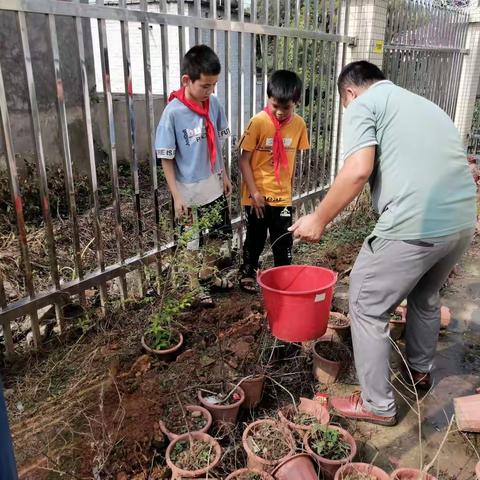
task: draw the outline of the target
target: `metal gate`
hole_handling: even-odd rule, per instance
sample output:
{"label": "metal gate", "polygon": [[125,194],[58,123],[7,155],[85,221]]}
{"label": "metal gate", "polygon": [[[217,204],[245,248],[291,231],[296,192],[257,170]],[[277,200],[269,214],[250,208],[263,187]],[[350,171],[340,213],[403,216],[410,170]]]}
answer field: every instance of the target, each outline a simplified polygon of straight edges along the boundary
{"label": "metal gate", "polygon": [[[0,19],[12,29],[12,46],[2,50],[18,56],[3,62],[0,54],[0,115],[7,170],[1,173],[8,181],[11,197],[0,202],[4,207],[0,232],[0,317],[7,356],[13,354],[15,341],[10,322],[29,315],[35,346],[41,343],[38,309],[53,304],[60,331],[65,327],[61,306],[74,294],[88,307],[88,289],[99,288],[101,306],[107,306],[110,299],[124,300],[131,295],[129,277],[133,272],[143,295],[150,275],[159,280],[162,268],[162,252],[172,244],[164,226],[171,224],[169,197],[155,157],[154,134],[159,117],[155,102],[165,103],[169,92],[180,83],[171,76],[188,47],[199,42],[209,43],[220,55],[223,69],[218,92],[234,131],[225,148],[226,164],[238,189],[239,180],[236,144],[246,122],[265,102],[266,79],[274,69],[282,67],[298,71],[305,84],[299,112],[306,120],[312,149],[298,159],[294,202],[303,203],[319,196],[335,173],[339,104],[334,79],[343,62],[346,45],[354,40],[344,34],[349,0],[253,0],[249,3],[212,0],[208,3],[200,0],[156,1],[95,1],[23,0],[0,0]],[[19,89],[24,92],[32,145],[31,176],[25,181],[25,168],[16,148],[26,131],[16,129],[19,116],[13,100]],[[87,172],[82,178],[77,163],[82,156],[72,147],[73,129],[72,112],[81,109],[76,125],[80,129]],[[50,165],[46,146],[52,135],[51,115],[57,119],[61,165]],[[92,38],[99,49],[97,62],[103,86],[92,83],[90,46]],[[136,96],[133,66],[140,56],[143,76],[142,95]],[[97,134],[103,129],[107,135],[103,165],[99,159]],[[160,95],[155,96],[154,58],[160,60]],[[46,90],[51,91],[56,103],[42,105],[38,98]],[[116,64],[121,71],[122,92],[114,92]],[[232,202],[236,225],[241,228],[237,195]],[[141,33],[140,51],[134,52],[134,32]],[[38,32],[46,38],[46,48],[32,40]],[[145,146],[136,126],[145,121]],[[128,144],[126,158],[120,158],[120,142]],[[47,83],[41,69],[48,69],[52,79]],[[18,68],[22,71],[12,77],[8,68]],[[34,48],[41,48],[41,55],[32,55]],[[119,33],[113,39],[108,28]],[[120,51],[120,58],[115,58],[114,50]],[[139,154],[146,147],[145,157]],[[97,115],[99,101],[102,111]]]}
{"label": "metal gate", "polygon": [[462,64],[463,55],[468,53],[465,49],[465,44],[468,25],[468,14],[465,10],[438,6],[434,3],[421,0],[389,0],[388,4],[383,67],[387,77],[397,84],[425,97],[438,104],[452,119],[454,118]]}

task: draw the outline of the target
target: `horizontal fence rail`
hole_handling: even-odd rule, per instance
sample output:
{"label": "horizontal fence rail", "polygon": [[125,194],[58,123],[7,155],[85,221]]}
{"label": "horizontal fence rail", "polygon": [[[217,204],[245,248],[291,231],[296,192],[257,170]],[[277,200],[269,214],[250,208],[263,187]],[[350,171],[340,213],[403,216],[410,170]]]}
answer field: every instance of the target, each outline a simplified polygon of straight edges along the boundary
{"label": "horizontal fence rail", "polygon": [[438,6],[434,3],[423,0],[389,0],[387,10],[387,24],[385,37],[384,70],[388,78],[397,84],[406,88],[435,102],[454,119],[463,58],[466,53],[465,46],[468,24],[468,12],[463,9]]}
{"label": "horizontal fence rail", "polygon": [[[337,170],[339,103],[334,80],[345,59],[345,46],[355,41],[346,34],[348,0],[255,0],[249,4],[211,1],[146,2],[92,2],[45,0],[0,0],[0,16],[12,20],[9,34],[2,37],[4,48],[0,55],[0,80],[1,148],[5,153],[8,182],[0,183],[0,317],[6,354],[12,356],[17,338],[12,326],[18,318],[29,318],[35,346],[41,345],[42,333],[38,310],[52,305],[60,333],[66,326],[62,308],[74,294],[85,307],[96,305],[105,309],[111,300],[125,301],[129,296],[142,294],[161,280],[164,252],[172,247],[172,211],[168,191],[154,151],[155,130],[170,91],[179,86],[179,65],[185,52],[196,43],[207,43],[218,53],[223,67],[217,90],[233,132],[223,151],[226,165],[236,189],[230,205],[240,241],[242,224],[239,194],[238,141],[249,118],[262,109],[266,101],[266,81],[275,68],[287,68],[298,72],[303,81],[303,96],[297,111],[306,120],[312,149],[298,156],[293,200],[300,210],[308,210],[329,184]],[[31,156],[25,154],[24,136],[31,135]],[[50,157],[53,143],[61,161],[55,163]],[[16,128],[27,115],[29,127]]]}

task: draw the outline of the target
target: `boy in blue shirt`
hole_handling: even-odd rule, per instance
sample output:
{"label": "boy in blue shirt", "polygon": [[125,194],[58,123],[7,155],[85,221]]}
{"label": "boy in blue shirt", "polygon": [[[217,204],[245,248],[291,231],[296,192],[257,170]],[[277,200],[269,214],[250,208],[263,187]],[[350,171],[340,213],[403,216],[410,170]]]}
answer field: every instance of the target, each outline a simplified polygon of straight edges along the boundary
{"label": "boy in blue shirt", "polygon": [[[176,219],[181,220],[194,215],[198,220],[212,211],[220,211],[220,220],[209,228],[208,240],[220,243],[232,236],[232,230],[226,196],[231,194],[232,185],[223,164],[222,145],[225,138],[231,134],[223,109],[217,98],[212,95],[220,74],[221,66],[218,57],[212,49],[205,45],[198,45],[191,48],[183,58],[181,69],[181,88],[170,95],[169,102],[165,108],[157,128],[155,144],[157,158],[161,160],[167,183],[173,198]],[[214,274],[214,258],[207,258],[205,267],[199,272],[199,279],[208,284],[209,290],[202,293],[200,299],[203,306],[212,306],[213,302],[209,294],[212,289],[229,290],[234,287],[231,282]],[[199,244],[204,245],[206,232],[200,232]]]}

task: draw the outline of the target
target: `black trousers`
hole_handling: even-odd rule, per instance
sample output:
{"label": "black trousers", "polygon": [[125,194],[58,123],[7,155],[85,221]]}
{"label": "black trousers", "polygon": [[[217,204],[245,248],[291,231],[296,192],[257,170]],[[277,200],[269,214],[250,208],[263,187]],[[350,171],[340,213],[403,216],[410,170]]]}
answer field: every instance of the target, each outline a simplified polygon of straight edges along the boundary
{"label": "black trousers", "polygon": [[292,252],[293,238],[291,234],[286,234],[289,228],[292,224],[292,206],[272,206],[266,205],[264,211],[264,218],[257,218],[254,207],[245,206],[246,226],[246,237],[243,250],[243,265],[241,270],[244,275],[252,276],[258,268],[259,258],[264,248],[268,232],[270,236],[275,266],[289,265],[292,261]]}

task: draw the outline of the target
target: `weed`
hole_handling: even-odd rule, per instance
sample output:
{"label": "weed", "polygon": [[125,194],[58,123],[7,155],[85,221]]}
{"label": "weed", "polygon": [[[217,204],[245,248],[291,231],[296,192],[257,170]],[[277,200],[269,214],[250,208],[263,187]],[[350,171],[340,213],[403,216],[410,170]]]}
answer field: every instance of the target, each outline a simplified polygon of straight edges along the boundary
{"label": "weed", "polygon": [[331,460],[340,460],[346,458],[351,452],[351,447],[348,442],[344,441],[340,432],[336,429],[316,423],[312,427],[310,445],[315,453],[324,458]]}

